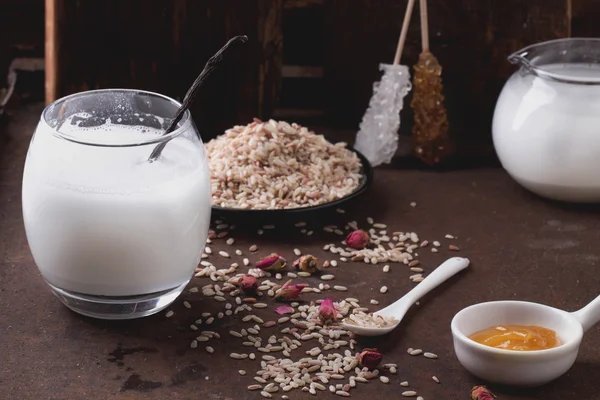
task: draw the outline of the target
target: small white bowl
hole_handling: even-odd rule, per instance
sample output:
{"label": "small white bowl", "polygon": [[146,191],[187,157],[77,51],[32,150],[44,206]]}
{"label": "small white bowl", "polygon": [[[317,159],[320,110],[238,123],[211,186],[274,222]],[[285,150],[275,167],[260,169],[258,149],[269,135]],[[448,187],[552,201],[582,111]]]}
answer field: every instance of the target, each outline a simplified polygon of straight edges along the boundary
{"label": "small white bowl", "polygon": [[[559,377],[569,370],[576,359],[584,331],[596,323],[598,319],[597,299],[585,308],[575,313],[571,313],[541,304],[521,301],[497,301],[477,304],[466,308],[457,313],[451,322],[451,326],[456,356],[463,367],[476,376],[487,381],[505,385],[530,387],[541,386]],[[495,348],[478,343],[468,338],[469,335],[492,326],[505,324],[522,325],[535,325],[555,330],[562,345],[550,349],[534,351],[515,351]]]}

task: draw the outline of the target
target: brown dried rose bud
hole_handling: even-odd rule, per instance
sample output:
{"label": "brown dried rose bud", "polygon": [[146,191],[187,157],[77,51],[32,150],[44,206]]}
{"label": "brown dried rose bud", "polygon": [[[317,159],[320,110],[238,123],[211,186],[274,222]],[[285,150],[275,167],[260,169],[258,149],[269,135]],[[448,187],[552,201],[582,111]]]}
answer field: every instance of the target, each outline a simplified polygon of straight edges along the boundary
{"label": "brown dried rose bud", "polygon": [[366,367],[370,370],[373,370],[379,365],[383,358],[383,355],[374,348],[365,348],[358,356],[359,365],[362,367]]}
{"label": "brown dried rose bud", "polygon": [[366,247],[370,241],[370,236],[366,231],[360,230],[355,230],[347,236],[345,241],[348,246],[354,249],[360,250]]}
{"label": "brown dried rose bud", "polygon": [[277,271],[283,269],[286,265],[286,260],[282,257],[275,253],[273,253],[268,256],[263,258],[256,263],[255,267],[265,271]]}
{"label": "brown dried rose bud", "polygon": [[293,263],[293,267],[298,271],[303,271],[311,273],[311,274],[319,271],[318,259],[310,254],[308,254],[300,257]]}
{"label": "brown dried rose bud", "polygon": [[492,400],[497,397],[496,396],[484,386],[475,386],[472,390],[471,395],[471,399],[474,400]]}
{"label": "brown dried rose bud", "polygon": [[242,290],[245,294],[255,294],[258,287],[258,284],[256,278],[250,275],[243,275],[239,280],[239,285]]}
{"label": "brown dried rose bud", "polygon": [[319,305],[319,315],[321,319],[325,322],[330,320],[337,321],[337,308],[335,304],[331,298],[327,298]]}

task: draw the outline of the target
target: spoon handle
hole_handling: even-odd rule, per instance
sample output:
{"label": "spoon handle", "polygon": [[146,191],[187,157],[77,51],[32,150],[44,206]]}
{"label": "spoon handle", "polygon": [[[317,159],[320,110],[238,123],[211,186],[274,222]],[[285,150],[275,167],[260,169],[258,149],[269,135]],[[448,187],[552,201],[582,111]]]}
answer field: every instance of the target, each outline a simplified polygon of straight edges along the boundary
{"label": "spoon handle", "polygon": [[595,325],[600,321],[600,296],[598,296],[587,305],[581,309],[575,312],[571,313],[581,324],[584,332]]}
{"label": "spoon handle", "polygon": [[402,298],[376,313],[379,314],[389,316],[402,317],[409,307],[417,301],[423,296],[454,275],[464,269],[469,265],[469,259],[460,257],[454,257],[447,260],[438,267],[414,288],[405,295]]}

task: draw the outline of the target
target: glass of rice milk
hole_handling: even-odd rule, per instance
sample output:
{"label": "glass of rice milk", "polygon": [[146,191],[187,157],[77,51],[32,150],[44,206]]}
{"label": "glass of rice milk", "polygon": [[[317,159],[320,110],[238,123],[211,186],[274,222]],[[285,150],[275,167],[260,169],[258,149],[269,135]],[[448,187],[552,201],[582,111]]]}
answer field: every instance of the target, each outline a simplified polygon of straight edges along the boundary
{"label": "glass of rice milk", "polygon": [[[22,196],[24,222],[29,246],[40,272],[56,296],[69,308],[81,314],[101,319],[129,319],[151,315],[165,308],[177,298],[191,278],[198,263],[207,238],[211,209],[210,178],[202,141],[188,111],[176,129],[167,135],[163,134],[180,104],[174,100],[158,94],[139,90],[110,89],[79,93],[58,100],[45,109],[30,144],[24,170]],[[166,143],[160,157],[153,162],[147,161],[153,149],[161,143]]]}

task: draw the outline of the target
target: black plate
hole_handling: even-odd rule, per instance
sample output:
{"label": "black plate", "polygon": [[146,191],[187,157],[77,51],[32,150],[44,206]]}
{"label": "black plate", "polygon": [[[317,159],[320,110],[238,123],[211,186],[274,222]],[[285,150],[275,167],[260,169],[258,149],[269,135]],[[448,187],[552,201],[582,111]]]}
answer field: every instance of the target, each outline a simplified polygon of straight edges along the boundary
{"label": "black plate", "polygon": [[[355,153],[361,161],[362,167],[362,179],[355,191],[340,199],[333,201],[313,206],[288,209],[281,209],[259,210],[235,208],[228,208],[217,206],[212,206],[213,213],[224,216],[239,217],[273,217],[302,214],[319,211],[334,207],[338,207],[347,202],[355,198],[365,192],[371,184],[373,179],[373,169],[369,161],[358,151],[348,146],[347,149]],[[333,140],[329,142],[335,143]]]}

